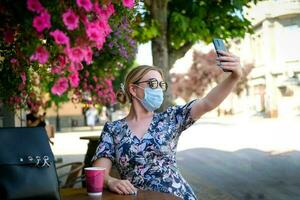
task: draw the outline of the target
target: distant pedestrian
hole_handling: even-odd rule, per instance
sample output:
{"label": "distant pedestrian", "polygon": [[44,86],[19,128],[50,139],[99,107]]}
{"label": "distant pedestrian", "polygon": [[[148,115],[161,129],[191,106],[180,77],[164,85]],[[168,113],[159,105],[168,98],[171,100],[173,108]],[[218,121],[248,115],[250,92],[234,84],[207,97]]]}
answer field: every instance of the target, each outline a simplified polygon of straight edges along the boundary
{"label": "distant pedestrian", "polygon": [[88,110],[85,112],[87,123],[87,125],[91,127],[92,131],[94,128],[94,127],[96,124],[98,117],[98,111],[93,104],[92,106],[90,106]]}
{"label": "distant pedestrian", "polygon": [[48,123],[48,126],[45,119],[46,115],[46,112],[44,112],[41,116],[39,113],[39,107],[35,106],[28,105],[29,110],[30,108],[30,114],[29,112],[26,116],[26,126],[29,127],[44,127],[46,131],[48,136],[49,141],[53,146],[54,142],[50,139],[53,138],[54,138],[54,130],[53,126],[49,125]]}
{"label": "distant pedestrian", "polygon": [[42,116],[41,114],[40,116],[39,112],[39,108],[36,106],[32,106],[28,105],[29,110],[30,108],[30,114],[29,112],[26,116],[26,123],[27,127],[36,127],[38,126],[45,127],[46,125],[45,119],[46,113],[45,111]]}

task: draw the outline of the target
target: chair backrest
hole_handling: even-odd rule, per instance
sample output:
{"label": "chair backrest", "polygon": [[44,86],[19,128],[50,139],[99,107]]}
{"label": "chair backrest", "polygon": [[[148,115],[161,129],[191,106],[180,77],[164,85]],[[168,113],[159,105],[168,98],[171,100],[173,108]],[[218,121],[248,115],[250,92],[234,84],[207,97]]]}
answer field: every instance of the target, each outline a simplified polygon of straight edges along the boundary
{"label": "chair backrest", "polygon": [[[57,169],[59,175],[58,176],[59,179],[61,184],[60,187],[63,188],[70,188],[74,187],[77,182],[81,181],[82,170],[84,166],[84,163],[82,162],[74,162],[65,164],[59,166],[55,169]],[[66,181],[65,179],[64,184],[62,184],[63,181],[61,180],[65,178],[66,176]],[[59,173],[59,171],[66,171],[61,173]],[[69,170],[67,171],[66,170]]]}

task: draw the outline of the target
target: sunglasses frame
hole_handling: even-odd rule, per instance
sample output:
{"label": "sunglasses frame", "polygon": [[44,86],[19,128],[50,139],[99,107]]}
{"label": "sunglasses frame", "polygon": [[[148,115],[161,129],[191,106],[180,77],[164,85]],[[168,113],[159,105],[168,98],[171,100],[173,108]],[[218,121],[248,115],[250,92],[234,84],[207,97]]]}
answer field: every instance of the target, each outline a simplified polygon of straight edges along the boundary
{"label": "sunglasses frame", "polygon": [[[168,89],[168,85],[167,82],[164,81],[158,82],[159,81],[155,78],[151,78],[151,79],[144,81],[138,81],[133,84],[148,83],[148,86],[152,89],[157,89],[158,87],[159,85],[160,87],[163,91],[166,91]],[[153,87],[151,86],[151,82],[155,82],[154,81],[157,83],[157,87]],[[162,84],[165,84],[165,89],[163,89]]]}

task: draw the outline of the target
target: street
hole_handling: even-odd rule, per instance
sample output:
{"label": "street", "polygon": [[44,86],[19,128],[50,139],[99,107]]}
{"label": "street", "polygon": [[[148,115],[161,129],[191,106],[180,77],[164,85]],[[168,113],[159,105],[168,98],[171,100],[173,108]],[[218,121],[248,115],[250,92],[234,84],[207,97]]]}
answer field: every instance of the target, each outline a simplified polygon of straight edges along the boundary
{"label": "street", "polygon": [[[191,127],[182,133],[177,147],[178,151],[181,151],[194,148],[209,148],[227,151],[235,151],[241,149],[250,148],[277,153],[293,150],[300,150],[300,117],[284,120],[286,119],[266,119],[258,117],[249,117],[236,116],[232,117],[212,118],[203,118],[199,120]],[[55,155],[81,155],[82,158],[86,151],[88,141],[78,139],[82,136],[99,135],[101,127],[97,127],[94,132],[88,129],[57,133],[55,134],[54,143],[52,149]]]}

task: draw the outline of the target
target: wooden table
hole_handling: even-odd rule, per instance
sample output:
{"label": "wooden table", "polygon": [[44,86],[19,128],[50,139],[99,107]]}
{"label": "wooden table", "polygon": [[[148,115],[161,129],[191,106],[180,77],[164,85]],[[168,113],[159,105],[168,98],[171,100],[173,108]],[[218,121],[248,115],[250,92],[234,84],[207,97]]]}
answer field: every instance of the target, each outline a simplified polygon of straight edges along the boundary
{"label": "wooden table", "polygon": [[61,189],[61,200],[182,200],[182,199],[173,195],[165,193],[156,192],[150,191],[138,190],[138,191],[137,195],[119,195],[115,193],[113,193],[105,189],[102,195],[103,196],[88,196],[86,190],[81,188],[77,189],[71,188],[67,189]]}

